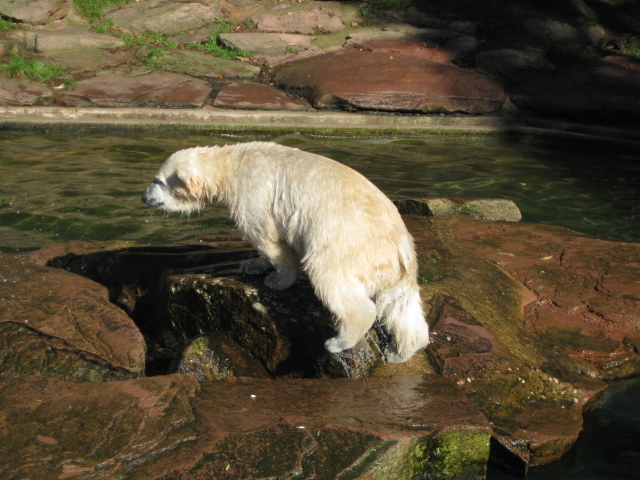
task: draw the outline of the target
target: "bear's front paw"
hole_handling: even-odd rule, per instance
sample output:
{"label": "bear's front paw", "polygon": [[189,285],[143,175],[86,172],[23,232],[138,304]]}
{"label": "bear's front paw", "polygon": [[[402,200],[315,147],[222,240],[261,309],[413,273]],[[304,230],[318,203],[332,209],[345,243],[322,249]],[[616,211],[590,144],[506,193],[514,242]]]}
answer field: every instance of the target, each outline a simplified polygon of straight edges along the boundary
{"label": "bear's front paw", "polygon": [[257,257],[245,261],[241,263],[241,269],[243,273],[250,275],[255,275],[260,274],[265,272],[271,268],[271,264],[263,257]]}
{"label": "bear's front paw", "polygon": [[283,290],[288,288],[296,282],[296,278],[295,274],[283,275],[283,272],[275,271],[268,275],[265,279],[264,284],[269,287],[275,290]]}
{"label": "bear's front paw", "polygon": [[337,336],[330,339],[325,342],[325,348],[328,352],[333,353],[339,353],[351,347],[346,340]]}

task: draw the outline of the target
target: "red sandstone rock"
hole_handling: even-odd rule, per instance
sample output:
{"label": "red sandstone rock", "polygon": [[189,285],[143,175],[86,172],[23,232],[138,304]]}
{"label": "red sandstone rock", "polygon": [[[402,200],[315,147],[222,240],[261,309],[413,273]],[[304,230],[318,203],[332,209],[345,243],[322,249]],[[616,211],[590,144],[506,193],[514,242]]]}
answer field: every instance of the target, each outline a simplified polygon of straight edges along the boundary
{"label": "red sandstone rock", "polygon": [[582,362],[601,378],[617,378],[637,374],[640,369],[640,360],[637,353],[640,346],[640,245],[600,240],[557,227],[521,224],[488,224],[459,219],[452,223],[457,242],[469,250],[494,262],[525,286],[535,297],[526,307],[524,319],[526,330],[563,353]]}
{"label": "red sandstone rock", "polygon": [[351,47],[373,52],[378,52],[394,54],[401,53],[413,55],[437,62],[450,63],[462,56],[474,50],[476,46],[476,39],[471,36],[445,30],[433,29],[416,29],[408,31],[355,32],[349,35],[344,47]]}
{"label": "red sandstone rock", "polygon": [[435,376],[403,376],[356,381],[349,379],[300,380],[246,380],[199,382],[189,376],[175,375],[104,383],[74,384],[43,377],[0,376],[0,409],[3,413],[3,427],[0,431],[0,474],[4,478],[84,478],[98,475],[105,478],[131,477],[137,479],[178,478],[236,479],[290,477],[304,471],[306,477],[337,478],[341,476],[379,480],[398,478],[398,470],[411,479],[445,467],[453,478],[483,479],[489,452],[489,425],[482,415],[447,381]]}
{"label": "red sandstone rock", "polygon": [[448,113],[459,112],[476,114],[493,112],[499,109],[504,99],[502,86],[489,77],[451,65],[434,62],[411,55],[349,51],[341,51],[290,62],[277,69],[275,81],[283,89],[303,94],[317,108],[342,108],[350,110],[371,110],[433,113],[444,112]]}
{"label": "red sandstone rock", "polygon": [[232,83],[222,88],[215,98],[213,104],[214,107],[241,109],[280,110],[306,110],[309,106],[307,103],[289,98],[286,94],[275,88],[260,84],[248,83]]}
{"label": "red sandstone rock", "polygon": [[14,256],[0,255],[0,268],[3,280],[0,284],[0,322],[3,354],[0,360],[0,371],[53,375],[59,378],[85,381],[103,378],[130,377],[143,374],[145,366],[145,345],[141,334],[131,319],[120,309],[111,303],[106,289],[90,280],[58,269],[36,265]]}
{"label": "red sandstone rock", "polygon": [[56,100],[56,103],[62,106],[104,106],[108,107],[129,106],[199,107],[203,105],[209,94],[211,88],[207,82],[183,75],[172,73],[155,71],[150,68],[140,67],[132,70],[121,69],[106,71],[95,77],[78,82]]}
{"label": "red sandstone rock", "polygon": [[24,78],[10,78],[4,75],[0,74],[0,105],[5,105],[18,106],[22,105],[31,106],[50,105],[53,101],[54,96],[52,90],[40,82]]}

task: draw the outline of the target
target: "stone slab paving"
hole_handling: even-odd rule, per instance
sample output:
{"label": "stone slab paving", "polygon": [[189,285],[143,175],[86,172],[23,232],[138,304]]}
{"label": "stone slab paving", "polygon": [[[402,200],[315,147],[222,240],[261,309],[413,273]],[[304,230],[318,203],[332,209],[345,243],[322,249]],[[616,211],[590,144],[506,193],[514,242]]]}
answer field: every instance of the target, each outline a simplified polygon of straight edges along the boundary
{"label": "stone slab paving", "polygon": [[46,53],[58,51],[98,48],[106,49],[113,48],[121,48],[125,46],[125,42],[114,36],[92,32],[87,32],[86,29],[78,27],[67,27],[67,28],[55,30],[32,30],[25,32],[25,42],[27,48],[38,53]]}
{"label": "stone slab paving", "polygon": [[58,98],[56,103],[63,106],[98,106],[113,107],[139,105],[154,106],[162,105],[169,107],[202,107],[212,88],[207,82],[179,74],[155,71],[149,68],[140,67],[136,69],[118,69],[106,71],[102,74],[86,80],[81,80]]}
{"label": "stone slab paving", "polygon": [[30,106],[49,105],[53,103],[54,94],[52,90],[40,82],[28,79],[20,78],[11,78],[0,73],[0,105],[26,105]]}

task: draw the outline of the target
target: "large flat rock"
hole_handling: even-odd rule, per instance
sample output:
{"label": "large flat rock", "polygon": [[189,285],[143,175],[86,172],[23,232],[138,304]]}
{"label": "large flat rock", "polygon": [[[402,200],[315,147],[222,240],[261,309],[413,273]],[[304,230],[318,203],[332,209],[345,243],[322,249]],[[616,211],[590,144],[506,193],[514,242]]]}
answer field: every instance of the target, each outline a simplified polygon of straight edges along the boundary
{"label": "large flat rock", "polygon": [[140,331],[126,314],[110,302],[107,290],[94,282],[58,269],[33,264],[19,257],[0,254],[0,270],[2,277],[0,284],[0,341],[2,352],[0,359],[0,371],[55,376],[66,380],[85,381],[133,377],[145,373],[145,345]]}
{"label": "large flat rock", "polygon": [[471,52],[475,49],[477,43],[475,37],[453,31],[431,28],[420,28],[395,30],[391,29],[381,30],[358,30],[348,35],[345,47],[358,48],[373,52],[398,53],[405,53],[431,60],[446,63],[450,63],[458,58]]}
{"label": "large flat rock", "polygon": [[118,382],[75,384],[42,377],[0,376],[0,410],[4,413],[0,439],[0,474],[5,478],[28,478],[36,480],[88,478],[97,475],[106,478],[154,479],[237,478],[337,478],[406,479],[426,475],[435,479],[483,479],[489,452],[489,424],[451,383],[436,376],[404,376],[358,380],[268,380],[250,379],[199,383],[191,377],[175,375]]}
{"label": "large flat rock", "polygon": [[196,29],[216,22],[220,15],[220,6],[218,0],[190,0],[177,2],[170,0],[152,0],[141,2],[134,2],[108,13],[105,18],[110,20],[121,31],[140,35],[149,32],[165,34],[174,34]]}
{"label": "large flat rock", "polygon": [[49,105],[53,103],[54,96],[52,90],[40,82],[24,78],[12,78],[0,73],[0,105],[22,106],[20,105],[31,106]]}
{"label": "large flat rock", "polygon": [[266,85],[251,83],[233,83],[223,87],[216,96],[213,102],[214,107],[250,110],[305,110],[309,107],[307,103],[302,101],[291,99],[285,93],[278,89]]}
{"label": "large flat rock", "polygon": [[64,17],[69,11],[69,6],[71,2],[67,0],[24,0],[20,1],[12,0],[0,0],[0,15],[22,22],[36,25],[40,25],[49,23]]}
{"label": "large flat rock", "polygon": [[207,98],[211,89],[208,82],[174,73],[156,71],[150,68],[140,67],[131,69],[124,68],[104,71],[92,78],[79,81],[55,101],[62,106],[98,106],[113,107],[136,106],[157,106],[189,108],[201,107]]}
{"label": "large flat rock", "polygon": [[505,97],[502,86],[489,77],[451,65],[432,61],[411,55],[352,51],[346,50],[289,62],[276,70],[275,81],[282,89],[303,95],[317,108],[342,108],[350,110],[367,110],[434,113],[449,113],[460,112],[476,114],[494,112],[500,108]]}
{"label": "large flat rock", "polygon": [[87,31],[88,30],[78,27],[68,27],[63,29],[47,30],[35,29],[25,32],[25,41],[27,48],[39,53],[43,53],[72,50],[77,50],[93,48],[100,48],[104,49],[125,47],[125,43],[120,39],[110,35]]}
{"label": "large flat rock", "polygon": [[[212,78],[255,79],[260,72],[260,68],[250,64],[228,59],[218,57],[200,52],[187,50],[173,49],[165,49],[161,55],[152,57],[156,67],[169,71],[200,78]],[[152,55],[155,50],[149,47],[144,47],[136,51],[136,56],[143,62]]]}
{"label": "large flat rock", "polygon": [[288,12],[280,15],[268,14],[264,14],[256,15],[251,18],[252,21],[260,31],[269,32],[308,34],[329,33],[341,30],[346,26],[337,16],[318,9],[298,12]]}

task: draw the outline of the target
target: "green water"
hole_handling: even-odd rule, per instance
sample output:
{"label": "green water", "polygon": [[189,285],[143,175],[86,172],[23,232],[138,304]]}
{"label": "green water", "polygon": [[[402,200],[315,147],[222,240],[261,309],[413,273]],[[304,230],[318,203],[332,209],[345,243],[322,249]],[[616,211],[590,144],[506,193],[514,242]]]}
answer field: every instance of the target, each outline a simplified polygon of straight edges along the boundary
{"label": "green water", "polygon": [[[178,149],[199,145],[226,144],[257,139],[274,141],[334,158],[365,174],[391,198],[426,197],[508,198],[516,202],[523,214],[523,221],[557,225],[615,241],[640,242],[640,147],[545,137],[536,138],[474,137],[459,138],[427,137],[417,139],[365,138],[328,138],[293,135],[273,137],[183,136],[134,137],[96,134],[46,136],[0,131],[0,253],[18,253],[36,249],[51,243],[73,240],[129,240],[151,245],[195,239],[198,235],[235,232],[224,208],[212,207],[195,217],[168,216],[146,207],[139,198],[166,157]],[[572,451],[561,462],[533,472],[532,479],[595,480],[640,478],[640,378],[616,383],[585,421],[585,431]],[[493,480],[516,478],[493,470],[488,477]]]}
{"label": "green water", "polygon": [[47,136],[0,131],[0,252],[18,252],[36,249],[49,243],[73,240],[130,240],[152,245],[191,239],[199,235],[234,231],[225,209],[213,206],[198,216],[188,218],[175,215],[168,218],[144,205],[139,198],[165,158],[176,150],[196,145],[225,144],[256,139],[274,141],[331,157],[361,171],[392,198],[411,197],[430,197],[509,198],[520,207],[525,221],[551,224],[618,241],[640,241],[640,149],[557,139],[532,139],[491,137],[397,139],[381,138],[328,138],[293,135],[274,137],[239,137],[223,136],[133,137],[96,134]]}

